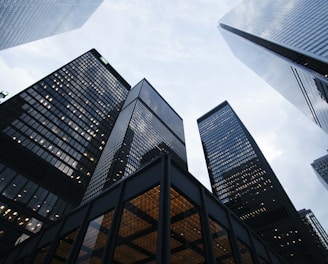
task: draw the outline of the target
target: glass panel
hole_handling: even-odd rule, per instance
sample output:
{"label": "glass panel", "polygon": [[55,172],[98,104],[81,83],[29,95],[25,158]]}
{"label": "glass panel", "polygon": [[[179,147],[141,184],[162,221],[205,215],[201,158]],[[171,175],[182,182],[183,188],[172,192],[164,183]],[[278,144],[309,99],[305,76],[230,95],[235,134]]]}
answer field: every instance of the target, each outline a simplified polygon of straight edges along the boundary
{"label": "glass panel", "polygon": [[124,208],[120,226],[118,239],[115,250],[113,263],[122,263],[126,264],[133,263],[155,263],[156,259],[157,231],[159,202],[159,186],[157,186],[152,189],[128,202],[126,202]]}
{"label": "glass panel", "polygon": [[238,245],[240,252],[242,260],[242,263],[245,264],[252,264],[254,263],[252,258],[250,250],[245,244],[240,241],[238,241]]}
{"label": "glass panel", "polygon": [[106,243],[112,219],[114,213],[114,209],[104,215],[102,215],[95,219],[91,221],[89,225],[81,248],[79,254],[78,258],[77,263],[92,263],[94,264],[101,263],[101,260]]}
{"label": "glass panel", "polygon": [[200,220],[200,216],[197,208],[172,188],[171,189],[170,197],[171,207],[170,215],[171,221],[171,264],[186,263],[205,263],[205,255],[202,237],[201,225]]}
{"label": "glass panel", "polygon": [[224,264],[229,263],[235,263],[230,244],[230,240],[227,231],[220,225],[214,220],[210,217],[209,220],[211,236],[213,241],[214,252],[216,260],[216,263],[220,263]]}
{"label": "glass panel", "polygon": [[39,249],[33,261],[33,264],[42,264],[44,261],[49,250],[50,246],[51,245],[47,245]]}
{"label": "glass panel", "polygon": [[69,233],[62,238],[60,240],[55,253],[53,257],[52,256],[51,264],[67,263],[66,262],[67,260],[71,249],[74,242],[76,236],[78,232],[78,229],[75,229],[75,230]]}

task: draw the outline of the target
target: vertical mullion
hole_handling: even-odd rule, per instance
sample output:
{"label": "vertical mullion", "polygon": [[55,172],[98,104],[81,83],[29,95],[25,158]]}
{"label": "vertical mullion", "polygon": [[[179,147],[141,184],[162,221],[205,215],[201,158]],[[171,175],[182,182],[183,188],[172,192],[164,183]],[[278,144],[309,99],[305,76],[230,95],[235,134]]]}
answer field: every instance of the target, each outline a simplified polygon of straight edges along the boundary
{"label": "vertical mullion", "polygon": [[162,175],[160,182],[160,196],[159,213],[158,230],[156,262],[158,264],[165,264],[170,263],[170,251],[171,253],[170,246],[170,187],[171,179],[170,181],[171,168],[171,164],[170,160],[168,156],[164,156],[161,161],[161,171]]}

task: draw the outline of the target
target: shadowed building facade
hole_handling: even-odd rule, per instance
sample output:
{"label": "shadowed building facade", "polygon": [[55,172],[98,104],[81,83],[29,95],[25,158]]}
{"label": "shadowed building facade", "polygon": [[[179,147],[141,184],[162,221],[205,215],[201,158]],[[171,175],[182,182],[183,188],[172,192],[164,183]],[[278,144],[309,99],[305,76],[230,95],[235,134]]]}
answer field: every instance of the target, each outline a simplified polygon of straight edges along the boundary
{"label": "shadowed building facade", "polygon": [[135,172],[112,185],[101,194],[83,206],[76,209],[67,216],[41,232],[36,236],[26,241],[7,254],[0,257],[0,263],[32,263],[36,264],[47,263],[136,263],[179,264],[185,263],[192,264],[201,263],[272,264],[288,263],[282,259],[244,224],[221,203],[189,173],[167,155],[159,159],[154,160]]}
{"label": "shadowed building facade", "polygon": [[149,162],[153,159],[166,153],[171,153],[172,156],[182,167],[187,168],[187,162],[184,133],[183,122],[181,118],[150,84],[146,79],[142,79],[136,86],[132,88],[126,100],[103,152],[83,199],[85,202],[100,194],[106,188],[135,171],[143,165]]}
{"label": "shadowed building facade", "polygon": [[12,245],[37,232],[43,227],[60,218],[74,207],[80,204],[84,193],[130,88],[130,86],[108,63],[96,50],[91,50],[52,73],[0,105],[0,252],[5,250]]}
{"label": "shadowed building facade", "polygon": [[328,36],[326,31],[328,24],[326,17],[326,11],[328,7],[328,1],[315,0],[311,1],[303,0],[292,0],[287,3],[281,0],[273,1],[248,0],[242,2],[221,19],[219,29],[235,56],[244,63],[302,112],[328,133]]}
{"label": "shadowed building facade", "polygon": [[84,24],[103,1],[104,0],[50,0],[46,1],[40,0],[31,0],[17,1],[5,0],[0,2],[0,15],[1,19],[0,28],[1,35],[0,44],[0,50],[8,48],[47,37],[79,28]]}
{"label": "shadowed building facade", "polygon": [[312,243],[310,234],[306,232],[297,212],[253,138],[242,123],[227,101],[219,105],[198,119],[198,124],[213,193],[243,221],[260,234],[262,238],[272,246],[278,252],[292,263],[322,263],[322,252]]}
{"label": "shadowed building facade", "polygon": [[328,236],[326,232],[316,217],[310,209],[303,209],[298,211],[299,214],[304,224],[309,230],[312,236],[314,237],[315,241],[320,248],[321,246],[323,250],[326,251],[326,258],[328,262],[328,253],[327,255],[328,249]]}

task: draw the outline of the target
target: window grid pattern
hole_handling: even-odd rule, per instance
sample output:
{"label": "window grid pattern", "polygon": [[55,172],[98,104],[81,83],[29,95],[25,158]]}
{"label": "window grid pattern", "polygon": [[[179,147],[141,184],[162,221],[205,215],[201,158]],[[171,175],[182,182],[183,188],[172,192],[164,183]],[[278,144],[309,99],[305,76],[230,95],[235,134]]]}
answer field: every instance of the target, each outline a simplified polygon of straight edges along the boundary
{"label": "window grid pattern", "polygon": [[[175,161],[177,161],[182,167],[186,167],[187,161],[185,145],[181,138],[177,136],[183,128],[183,124],[181,119],[177,117],[167,125],[155,112],[160,112],[162,116],[167,114],[162,111],[170,111],[167,116],[177,115],[171,108],[162,106],[161,110],[152,108],[159,108],[158,105],[168,104],[155,92],[149,92],[148,89],[154,89],[147,84],[143,84],[141,91],[146,88],[147,92],[141,92],[143,97],[147,97],[147,102],[152,100],[148,97],[153,95],[155,102],[160,101],[161,103],[149,106],[138,93],[132,91],[141,87],[137,86],[131,90],[135,100],[131,100],[130,104],[126,105],[121,112],[106,145],[102,155],[84,197],[84,201],[88,201],[113,184],[133,173],[142,166],[156,158],[166,153],[170,153]],[[141,83],[147,83],[144,79]],[[129,102],[131,98],[128,97]],[[176,129],[177,133],[173,130]]]}
{"label": "window grid pattern", "polygon": [[124,207],[120,225],[118,233],[118,237],[115,249],[114,258],[114,263],[138,263],[139,261],[143,263],[156,263],[157,228],[158,224],[159,194],[160,188],[157,186],[126,203]]}
{"label": "window grid pattern", "polygon": [[[327,62],[328,60],[328,39],[325,30],[328,26],[328,22],[325,18],[328,5],[327,1],[315,0],[311,1],[301,0],[291,0],[287,4],[281,1],[268,2],[264,2],[259,5],[257,1],[245,1],[234,9],[221,20],[227,24],[240,29],[249,33],[279,44],[286,47],[308,54],[313,57],[320,58]],[[240,16],[240,14],[247,12],[248,16]]]}
{"label": "window grid pattern", "polygon": [[[113,190],[109,190],[94,199],[89,205],[78,208],[75,214],[68,215],[64,225],[57,223],[59,229],[52,229],[40,233],[40,237],[31,241],[35,247],[32,251],[28,241],[15,251],[10,253],[13,258],[6,258],[7,263],[17,263],[17,254],[19,259],[41,264],[46,258],[51,263],[64,263],[68,261],[76,263],[100,263],[102,257],[107,256],[105,262],[118,263],[154,263],[161,262],[165,254],[168,263],[235,263],[237,256],[241,257],[249,264],[252,256],[254,260],[260,257],[256,253],[266,251],[270,254],[260,255],[264,263],[285,263],[261,241],[254,237],[252,232],[247,226],[240,223],[235,217],[231,218],[231,213],[197,182],[192,177],[186,170],[184,174],[175,165],[167,163],[164,169],[175,173],[163,174],[163,164],[156,162],[155,166],[149,165],[133,177],[126,178],[124,184],[117,185]],[[161,195],[160,191],[166,191],[161,184],[164,174],[171,179],[168,186],[167,179],[163,179],[165,188],[168,188],[168,195]],[[153,175],[153,181],[142,181],[148,176],[150,171]],[[83,228],[79,231],[78,226],[87,226],[87,231]],[[72,231],[63,235],[63,229]],[[230,242],[238,247],[232,249]],[[104,204],[113,209],[108,211]],[[193,185],[191,189],[183,187]],[[59,235],[53,237],[56,230]],[[209,226],[203,229],[208,221]],[[161,230],[161,238],[157,235]],[[167,245],[169,250],[163,250]],[[131,189],[135,195],[131,196]],[[170,170],[173,165],[176,169]],[[0,257],[0,262],[5,258]],[[81,243],[75,239],[81,239]],[[238,241],[244,241],[241,245]],[[33,242],[38,241],[35,246]],[[149,182],[145,187],[145,182]],[[204,211],[200,207],[205,207]],[[79,220],[83,214],[83,219]],[[79,234],[75,232],[84,232]]]}
{"label": "window grid pattern", "polygon": [[91,221],[86,232],[79,254],[77,261],[77,263],[81,263],[85,264],[89,263],[96,264],[98,263],[101,264],[101,261],[105,246],[107,242],[107,239],[111,224],[113,215],[115,210],[113,210],[103,215],[102,215]]}
{"label": "window grid pattern", "polygon": [[20,1],[14,0],[6,0],[2,2],[2,7],[0,11],[1,22],[0,25],[0,30],[3,34],[3,37],[0,42],[0,49],[3,49],[22,44],[28,42],[36,40],[56,34],[76,29],[82,26],[85,21],[89,18],[102,1],[100,0],[83,1],[83,4],[79,3],[74,0],[62,0],[45,2],[41,0],[25,0],[23,6]]}
{"label": "window grid pattern", "polygon": [[17,142],[60,170],[78,184],[87,184],[97,162],[128,91],[92,53],[87,53],[42,80],[19,95],[21,99],[17,100],[16,113],[17,117],[3,128],[3,132]]}

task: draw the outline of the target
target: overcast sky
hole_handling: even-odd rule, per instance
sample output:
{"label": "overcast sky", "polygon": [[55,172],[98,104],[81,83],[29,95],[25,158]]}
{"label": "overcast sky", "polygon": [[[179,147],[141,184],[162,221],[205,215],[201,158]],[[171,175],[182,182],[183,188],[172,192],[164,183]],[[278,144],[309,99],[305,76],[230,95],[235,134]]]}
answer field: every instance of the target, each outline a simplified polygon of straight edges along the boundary
{"label": "overcast sky", "polygon": [[257,142],[298,211],[304,208],[312,210],[326,230],[328,230],[328,191],[319,181],[309,163],[327,153],[328,143],[328,135],[319,128],[233,56],[217,29],[218,20],[238,2],[238,0],[188,0],[170,0],[165,2],[145,0],[106,0],[81,29],[5,50],[0,51],[0,90],[8,90],[12,96],[92,48],[97,49],[122,76],[133,86],[145,77],[179,114],[184,119],[189,171],[210,190],[210,186],[196,121],[201,116],[225,100],[229,102]]}

